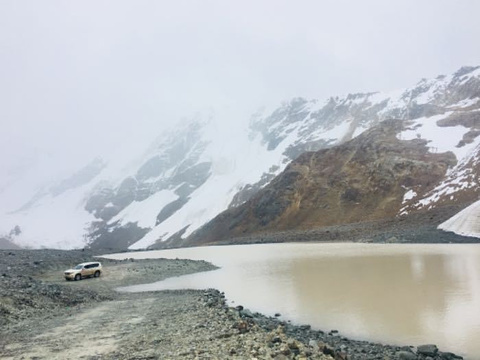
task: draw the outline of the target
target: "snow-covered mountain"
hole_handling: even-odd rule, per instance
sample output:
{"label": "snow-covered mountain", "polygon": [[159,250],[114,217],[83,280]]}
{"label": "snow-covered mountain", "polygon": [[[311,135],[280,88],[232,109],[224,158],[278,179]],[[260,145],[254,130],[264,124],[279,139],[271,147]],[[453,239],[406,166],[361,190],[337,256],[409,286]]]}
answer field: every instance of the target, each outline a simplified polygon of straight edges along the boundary
{"label": "snow-covered mountain", "polygon": [[[297,98],[283,104],[279,108],[254,114],[249,126],[230,128],[223,125],[222,119],[197,117],[162,135],[139,156],[121,166],[99,158],[70,177],[41,189],[27,201],[0,215],[0,234],[21,246],[70,248],[88,245],[100,247],[125,248],[146,248],[158,242],[174,242],[186,238],[225,210],[241,206],[282,172],[290,162],[305,152],[331,148],[343,144],[389,119],[395,119],[403,124],[396,136],[399,141],[424,140],[429,152],[435,154],[451,151],[457,157],[438,182],[423,188],[404,186],[398,215],[419,211],[454,202],[468,204],[475,200],[478,192],[478,164],[480,124],[480,67],[464,67],[454,74],[421,81],[413,87],[390,93],[351,94],[322,101]],[[0,195],[9,192],[7,187]]]}

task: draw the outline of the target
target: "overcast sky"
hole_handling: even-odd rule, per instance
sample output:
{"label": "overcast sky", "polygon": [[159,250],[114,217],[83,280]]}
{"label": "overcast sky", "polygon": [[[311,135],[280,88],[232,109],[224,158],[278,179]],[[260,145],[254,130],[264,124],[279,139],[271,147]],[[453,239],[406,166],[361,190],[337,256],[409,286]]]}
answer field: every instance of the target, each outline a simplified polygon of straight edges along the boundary
{"label": "overcast sky", "polygon": [[119,0],[101,1],[42,1],[0,0],[0,177],[7,178],[28,164],[42,158],[50,159],[51,167],[76,168],[98,154],[114,151],[120,141],[127,146],[142,146],[167,125],[198,110],[213,109],[223,114],[222,121],[241,121],[263,104],[271,105],[296,96],[320,99],[349,92],[384,91],[410,86],[421,78],[454,72],[461,65],[480,65],[480,20],[480,0],[447,0],[280,1],[206,1],[123,1]]}

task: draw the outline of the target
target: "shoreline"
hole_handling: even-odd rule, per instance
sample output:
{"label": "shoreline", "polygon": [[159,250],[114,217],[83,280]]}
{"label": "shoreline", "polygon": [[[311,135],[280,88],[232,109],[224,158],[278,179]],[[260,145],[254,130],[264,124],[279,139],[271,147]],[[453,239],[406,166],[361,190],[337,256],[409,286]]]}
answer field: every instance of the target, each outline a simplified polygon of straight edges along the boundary
{"label": "shoreline", "polygon": [[[218,290],[182,290],[126,294],[112,290],[119,285],[133,285],[201,271],[214,270],[215,266],[204,261],[156,259],[115,261],[102,258],[106,274],[99,279],[90,279],[77,282],[65,282],[59,272],[68,264],[81,262],[94,256],[94,252],[82,251],[26,250],[0,251],[3,261],[0,265],[1,288],[0,305],[0,326],[5,337],[0,342],[0,356],[12,359],[26,355],[21,348],[27,347],[33,352],[33,356],[43,355],[47,358],[63,358],[55,355],[75,354],[75,349],[68,348],[69,344],[58,345],[58,337],[48,337],[51,333],[80,323],[79,333],[87,329],[81,327],[83,315],[91,321],[115,322],[122,331],[100,341],[95,349],[101,358],[130,358],[139,354],[149,354],[150,358],[220,358],[330,359],[426,359],[428,355],[433,359],[460,359],[453,354],[439,352],[435,347],[417,348],[406,346],[386,345],[373,342],[348,339],[335,331],[312,330],[309,325],[294,325],[277,318],[251,312],[240,305],[233,307],[227,305],[223,294]],[[117,319],[116,309],[123,309],[126,319]],[[163,319],[177,324],[170,328]],[[32,330],[40,335],[32,340]],[[132,321],[139,321],[134,328],[129,325]],[[154,331],[160,327],[166,327],[161,332]],[[169,356],[162,355],[165,350]]]}
{"label": "shoreline", "polygon": [[[466,243],[471,244],[480,243],[480,238],[476,237],[459,235],[452,232],[438,229],[438,226],[456,212],[450,209],[441,209],[427,213],[418,214],[414,216],[406,216],[398,218],[336,225],[270,232],[261,232],[212,242],[204,241],[192,241],[177,239],[173,242],[166,241],[155,244],[147,248],[147,250],[161,250],[173,248],[203,246],[254,244],[295,242],[328,242],[391,243],[423,244],[432,243],[437,244],[446,243]],[[126,250],[128,251],[141,251],[143,250]]]}

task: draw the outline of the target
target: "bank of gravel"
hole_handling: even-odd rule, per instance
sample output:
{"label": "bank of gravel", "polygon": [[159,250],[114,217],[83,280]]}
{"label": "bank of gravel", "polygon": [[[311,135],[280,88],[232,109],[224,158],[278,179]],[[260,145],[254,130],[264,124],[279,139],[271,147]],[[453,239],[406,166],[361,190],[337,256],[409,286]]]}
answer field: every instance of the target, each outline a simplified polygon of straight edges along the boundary
{"label": "bank of gravel", "polygon": [[222,293],[217,290],[196,291],[192,290],[167,291],[135,294],[117,293],[115,287],[150,282],[184,274],[215,269],[213,265],[202,261],[174,260],[117,261],[102,259],[105,271],[101,278],[68,283],[62,279],[62,271],[77,263],[92,260],[94,254],[87,251],[20,250],[0,252],[0,325],[2,336],[0,340],[0,357],[7,359],[27,358],[48,359],[81,358],[88,359],[331,359],[421,359],[450,360],[459,358],[452,354],[441,352],[432,345],[417,348],[392,346],[348,339],[333,331],[325,332],[313,330],[308,326],[294,326],[275,317],[266,317],[238,306],[234,308],[228,306]]}
{"label": "bank of gravel", "polygon": [[[398,217],[398,218],[329,226],[319,228],[301,229],[248,235],[217,242],[209,245],[253,244],[266,243],[301,242],[351,242],[374,243],[480,243],[480,238],[463,236],[437,229],[438,226],[462,209],[457,206],[452,206],[435,209],[430,211],[409,216]],[[151,248],[160,248],[166,244],[162,243]],[[194,242],[182,245],[195,246]],[[178,246],[175,242],[171,247]]]}
{"label": "bank of gravel", "polygon": [[6,326],[24,319],[41,316],[46,317],[54,316],[61,311],[66,311],[74,307],[115,299],[119,296],[114,287],[157,281],[174,276],[215,269],[216,267],[206,262],[185,260],[173,261],[162,259],[158,261],[148,260],[134,263],[130,260],[120,261],[101,259],[104,269],[104,275],[98,282],[93,279],[77,282],[66,282],[63,278],[63,271],[74,266],[79,263],[95,260],[93,252],[82,250],[63,251],[59,250],[5,250],[0,252],[0,326]]}

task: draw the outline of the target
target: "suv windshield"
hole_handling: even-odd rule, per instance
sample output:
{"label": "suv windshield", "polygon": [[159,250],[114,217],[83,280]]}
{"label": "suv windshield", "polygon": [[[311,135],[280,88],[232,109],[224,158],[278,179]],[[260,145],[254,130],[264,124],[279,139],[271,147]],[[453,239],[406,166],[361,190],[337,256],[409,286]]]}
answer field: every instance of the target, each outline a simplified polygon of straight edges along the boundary
{"label": "suv windshield", "polygon": [[74,269],[78,270],[83,268],[83,265],[77,265],[77,267],[76,265]]}

